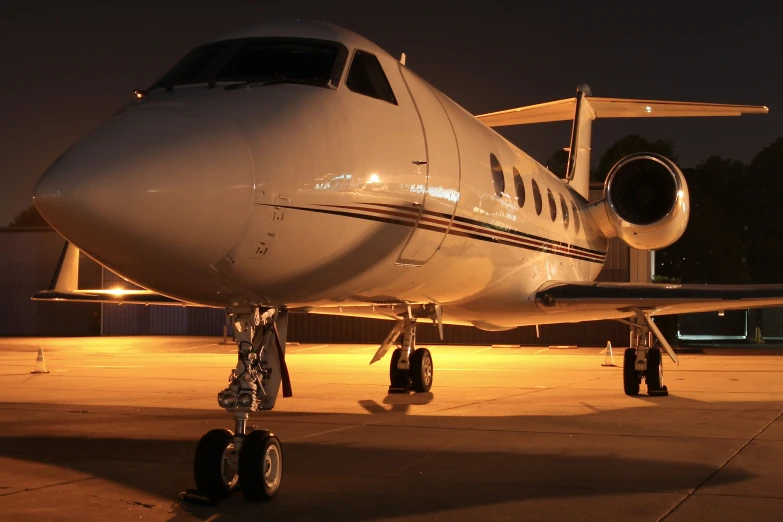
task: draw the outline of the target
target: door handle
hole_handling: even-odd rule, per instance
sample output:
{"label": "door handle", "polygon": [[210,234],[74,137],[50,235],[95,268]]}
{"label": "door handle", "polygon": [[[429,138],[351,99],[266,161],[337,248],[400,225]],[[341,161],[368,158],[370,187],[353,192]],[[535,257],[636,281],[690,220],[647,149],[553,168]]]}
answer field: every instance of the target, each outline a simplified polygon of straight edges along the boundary
{"label": "door handle", "polygon": [[429,162],[425,161],[412,161],[413,164],[418,166],[425,165]]}

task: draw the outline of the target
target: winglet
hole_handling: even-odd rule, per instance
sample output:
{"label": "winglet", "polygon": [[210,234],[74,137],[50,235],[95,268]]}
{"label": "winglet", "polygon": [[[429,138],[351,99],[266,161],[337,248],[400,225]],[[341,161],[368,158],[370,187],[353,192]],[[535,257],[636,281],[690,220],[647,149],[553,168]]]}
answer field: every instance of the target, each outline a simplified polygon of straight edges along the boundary
{"label": "winglet", "polygon": [[75,291],[79,288],[78,280],[79,268],[79,249],[70,242],[66,241],[57,266],[48,290],[64,293]]}

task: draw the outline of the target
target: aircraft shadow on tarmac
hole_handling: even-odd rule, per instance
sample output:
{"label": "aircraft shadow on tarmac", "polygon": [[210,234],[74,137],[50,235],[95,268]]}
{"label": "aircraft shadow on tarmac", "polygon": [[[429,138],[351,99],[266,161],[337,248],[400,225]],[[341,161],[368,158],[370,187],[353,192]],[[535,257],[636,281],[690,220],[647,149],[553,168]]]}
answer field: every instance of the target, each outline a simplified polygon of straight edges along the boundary
{"label": "aircraft shadow on tarmac", "polygon": [[[318,423],[312,433],[337,428],[329,434],[284,443],[285,467],[282,490],[274,500],[260,504],[247,503],[239,493],[213,507],[179,504],[177,494],[192,485],[192,457],[197,440],[206,428],[229,424],[224,413],[213,410],[183,410],[160,408],[130,408],[118,415],[117,408],[76,405],[31,405],[26,411],[41,411],[41,421],[26,421],[19,431],[7,419],[20,404],[0,403],[4,432],[0,439],[0,456],[71,469],[171,500],[171,520],[235,520],[262,516],[266,520],[305,520],[322,519],[356,521],[374,518],[411,516],[532,499],[656,493],[686,493],[710,477],[718,466],[670,459],[666,441],[684,437],[662,435],[664,450],[659,443],[637,453],[625,448],[625,456],[618,454],[619,444],[590,453],[591,448],[583,443],[576,450],[561,437],[602,434],[617,437],[617,422],[634,422],[630,412],[650,409],[672,414],[677,408],[628,408],[567,416],[444,417],[423,415],[407,416],[405,406],[427,404],[432,396],[402,396],[386,398],[386,405],[361,400],[372,415],[270,412],[253,420],[274,430],[287,424]],[[711,480],[726,484],[749,480],[755,475],[741,470],[724,469]],[[761,402],[747,403],[747,409],[773,410],[781,405]],[[631,436],[622,438],[642,449],[648,443]],[[111,433],[132,432],[134,437],[113,437]],[[363,425],[355,429],[338,430],[346,425]],[[738,403],[731,403],[732,409],[747,410]],[[545,438],[562,438],[547,446]],[[605,432],[601,426],[615,426],[615,431]],[[396,419],[415,423],[383,423]],[[36,431],[63,435],[35,435]]]}

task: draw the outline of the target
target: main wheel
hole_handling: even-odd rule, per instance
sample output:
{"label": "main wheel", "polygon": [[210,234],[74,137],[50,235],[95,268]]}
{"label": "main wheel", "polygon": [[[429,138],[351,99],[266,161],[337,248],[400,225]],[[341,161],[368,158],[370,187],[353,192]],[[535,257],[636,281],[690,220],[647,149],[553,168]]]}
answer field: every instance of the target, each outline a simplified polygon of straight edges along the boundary
{"label": "main wheel", "polygon": [[625,349],[623,364],[623,382],[625,394],[629,396],[635,396],[639,394],[640,388],[640,380],[635,369],[636,355],[636,349],[632,348]]}
{"label": "main wheel", "polygon": [[200,440],[197,446],[194,459],[194,478],[198,491],[208,497],[218,499],[226,497],[236,485],[238,481],[237,460],[233,442],[233,433],[225,429],[215,429],[206,433]]}
{"label": "main wheel", "polygon": [[420,348],[415,350],[410,359],[410,378],[413,390],[418,393],[427,392],[432,388],[434,368],[431,353],[425,348]]}
{"label": "main wheel", "polygon": [[391,356],[390,367],[390,390],[395,389],[393,390],[407,391],[410,387],[409,382],[408,373],[398,368],[398,364],[402,354],[402,350],[398,348],[393,351]]}
{"label": "main wheel", "polygon": [[662,363],[662,355],[659,348],[649,348],[647,355],[647,367],[645,375],[645,378],[648,390],[660,390],[663,386]]}
{"label": "main wheel", "polygon": [[265,430],[256,430],[248,434],[243,441],[239,456],[238,474],[242,485],[242,492],[247,499],[251,501],[268,500],[278,492],[282,481],[283,457],[280,441],[274,434]]}

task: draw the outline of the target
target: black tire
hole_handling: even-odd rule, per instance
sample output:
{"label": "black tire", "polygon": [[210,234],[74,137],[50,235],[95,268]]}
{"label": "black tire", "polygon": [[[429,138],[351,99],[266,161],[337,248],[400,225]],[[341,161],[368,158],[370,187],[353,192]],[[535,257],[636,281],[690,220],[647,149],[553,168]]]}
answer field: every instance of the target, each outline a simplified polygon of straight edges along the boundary
{"label": "black tire", "polygon": [[241,491],[248,501],[262,501],[271,499],[279,490],[282,481],[283,465],[282,447],[278,438],[270,432],[265,430],[256,430],[247,435],[244,440],[240,451],[238,471],[242,486]]}
{"label": "black tire", "polygon": [[640,380],[635,368],[636,356],[636,349],[632,348],[627,348],[624,353],[623,368],[623,382],[625,394],[629,396],[638,396],[640,389]]}
{"label": "black tire", "polygon": [[647,359],[647,368],[645,374],[645,379],[648,390],[654,391],[659,390],[663,387],[662,366],[662,355],[659,348],[652,348],[648,350]]}
{"label": "black tire", "polygon": [[407,372],[398,369],[398,363],[402,353],[402,349],[396,348],[392,354],[390,364],[390,388],[408,390],[410,386],[409,383],[409,378]]}
{"label": "black tire", "polygon": [[410,378],[413,390],[418,393],[428,392],[431,388],[433,383],[434,369],[431,353],[425,348],[420,348],[415,350],[410,360]]}
{"label": "black tire", "polygon": [[[197,489],[202,494],[213,499],[220,499],[228,496],[237,483],[237,477],[236,470],[226,466],[231,462],[224,463],[227,448],[232,444],[233,433],[225,429],[215,429],[206,433],[200,440],[197,446],[194,459],[194,477]],[[228,475],[233,476],[229,481]]]}

